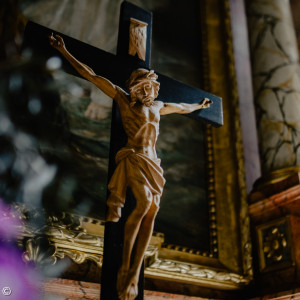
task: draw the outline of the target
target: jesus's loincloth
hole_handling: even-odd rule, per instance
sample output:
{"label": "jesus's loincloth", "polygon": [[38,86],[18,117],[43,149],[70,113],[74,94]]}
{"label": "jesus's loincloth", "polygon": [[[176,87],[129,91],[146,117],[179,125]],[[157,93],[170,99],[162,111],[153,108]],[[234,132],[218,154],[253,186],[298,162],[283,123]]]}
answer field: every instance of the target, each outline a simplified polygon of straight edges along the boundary
{"label": "jesus's loincloth", "polygon": [[106,204],[110,207],[116,207],[123,208],[125,201],[127,187],[141,186],[139,185],[147,186],[154,196],[157,195],[161,196],[165,182],[163,175],[163,170],[160,166],[160,159],[153,160],[145,154],[141,153],[136,153],[134,149],[130,147],[125,147],[118,151],[116,158],[117,166],[109,183],[108,187],[110,194]]}

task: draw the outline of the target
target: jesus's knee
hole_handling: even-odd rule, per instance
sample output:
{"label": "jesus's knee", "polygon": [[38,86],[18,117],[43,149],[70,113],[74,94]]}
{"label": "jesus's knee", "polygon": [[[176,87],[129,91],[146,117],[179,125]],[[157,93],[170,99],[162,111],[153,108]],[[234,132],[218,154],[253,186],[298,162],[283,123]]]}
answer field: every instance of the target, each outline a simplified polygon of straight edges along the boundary
{"label": "jesus's knee", "polygon": [[155,216],[159,210],[160,206],[160,196],[158,195],[154,195],[153,198],[153,202],[152,200],[151,206],[149,210],[149,215],[153,215]]}
{"label": "jesus's knee", "polygon": [[155,207],[157,212],[159,210],[160,206],[160,196],[158,195],[154,195],[153,198],[153,204]]}
{"label": "jesus's knee", "polygon": [[136,199],[136,204],[135,213],[139,215],[143,216],[147,213],[151,206],[151,204],[153,200],[153,196],[151,190],[146,186],[141,186],[137,189],[133,189],[133,192]]}

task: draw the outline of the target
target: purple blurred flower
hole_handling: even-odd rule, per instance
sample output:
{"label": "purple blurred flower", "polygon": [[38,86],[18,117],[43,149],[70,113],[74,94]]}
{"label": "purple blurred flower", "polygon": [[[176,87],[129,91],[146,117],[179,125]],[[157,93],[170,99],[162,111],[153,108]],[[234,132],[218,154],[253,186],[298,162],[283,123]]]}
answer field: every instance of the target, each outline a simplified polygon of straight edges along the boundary
{"label": "purple blurred flower", "polygon": [[40,289],[39,285],[40,279],[37,271],[33,269],[30,265],[26,265],[23,261],[21,252],[17,249],[11,245],[0,244],[0,297],[6,293],[12,292],[9,299],[18,300],[39,300],[41,295],[40,294]]}
{"label": "purple blurred flower", "polygon": [[10,296],[9,299],[18,300],[36,300],[40,299],[40,292],[38,284],[41,280],[36,270],[30,265],[26,265],[22,259],[22,253],[15,245],[15,241],[20,231],[22,223],[20,216],[16,210],[11,206],[7,204],[0,198],[0,297]]}
{"label": "purple blurred flower", "polygon": [[16,238],[20,230],[20,227],[22,223],[18,213],[9,205],[5,204],[1,198],[0,199],[0,241],[3,240],[7,241],[8,240],[12,240]]}

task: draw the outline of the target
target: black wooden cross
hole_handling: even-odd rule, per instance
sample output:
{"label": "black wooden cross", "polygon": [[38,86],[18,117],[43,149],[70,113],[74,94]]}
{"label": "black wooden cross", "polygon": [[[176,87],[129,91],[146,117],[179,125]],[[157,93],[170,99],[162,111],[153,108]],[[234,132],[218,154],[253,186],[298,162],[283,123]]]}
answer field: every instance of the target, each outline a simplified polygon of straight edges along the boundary
{"label": "black wooden cross", "polygon": [[[117,52],[117,56],[109,53],[37,24],[30,22],[26,26],[23,48],[30,48],[34,56],[41,56],[43,60],[60,54],[50,46],[48,36],[52,33],[61,35],[65,42],[67,48],[73,56],[93,69],[95,73],[109,79],[115,84],[120,86],[126,90],[125,83],[134,69],[141,68],[145,68],[150,69],[150,59],[152,24],[152,13],[142,9],[124,0],[121,7]],[[105,230],[105,239],[104,258],[102,270],[101,300],[117,300],[116,283],[117,272],[121,263],[124,225],[128,216],[135,205],[135,201],[130,191],[128,191],[127,197],[120,221],[116,223],[107,222]],[[194,112],[187,116],[199,120],[217,127],[223,125],[222,107],[222,103],[220,98],[201,90],[186,85],[156,72],[160,83],[159,100],[166,102],[175,102],[198,103],[205,98],[210,98],[213,102],[210,108]],[[147,29],[146,56],[145,61],[128,54],[129,38],[129,28],[130,18],[134,18],[148,24]],[[127,138],[123,129],[118,108],[114,103],[113,108],[111,134],[110,160],[109,165],[109,179],[115,168],[114,158],[118,150],[126,145]],[[78,74],[62,56],[63,67],[66,71],[74,75],[78,76]],[[143,269],[140,276],[138,300],[143,299]]]}

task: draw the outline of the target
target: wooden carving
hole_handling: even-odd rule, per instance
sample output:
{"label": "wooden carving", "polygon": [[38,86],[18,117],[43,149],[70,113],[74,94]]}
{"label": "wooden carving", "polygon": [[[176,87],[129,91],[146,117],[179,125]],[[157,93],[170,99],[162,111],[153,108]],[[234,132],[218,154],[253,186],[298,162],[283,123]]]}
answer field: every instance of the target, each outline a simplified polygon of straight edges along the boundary
{"label": "wooden carving", "polygon": [[[144,255],[151,238],[155,217],[158,211],[160,200],[165,182],[162,169],[156,153],[155,147],[159,132],[160,116],[173,113],[187,114],[200,109],[209,107],[212,101],[206,98],[200,103],[195,104],[181,103],[165,103],[155,100],[158,94],[160,84],[156,81],[158,76],[152,70],[138,69],[133,71],[127,83],[130,94],[103,77],[96,75],[91,68],[80,62],[68,52],[61,37],[51,35],[50,44],[60,52],[82,76],[94,84],[116,102],[120,110],[123,126],[128,138],[127,145],[118,152],[116,156],[117,167],[109,183],[110,196],[107,201],[108,209],[106,221],[118,222],[121,216],[121,210],[124,205],[127,186],[131,189],[136,199],[136,207],[128,218],[125,225],[122,264],[118,272],[117,289],[120,300],[132,300],[136,298],[138,292],[137,288],[139,275]],[[135,254],[131,262],[131,255],[134,244],[136,244]]]}
{"label": "wooden carving", "polygon": [[147,26],[148,24],[139,20],[132,18],[130,18],[129,37],[129,47],[128,54],[134,56],[137,54],[140,59],[144,61],[145,61],[146,55],[146,50],[147,30]]}

